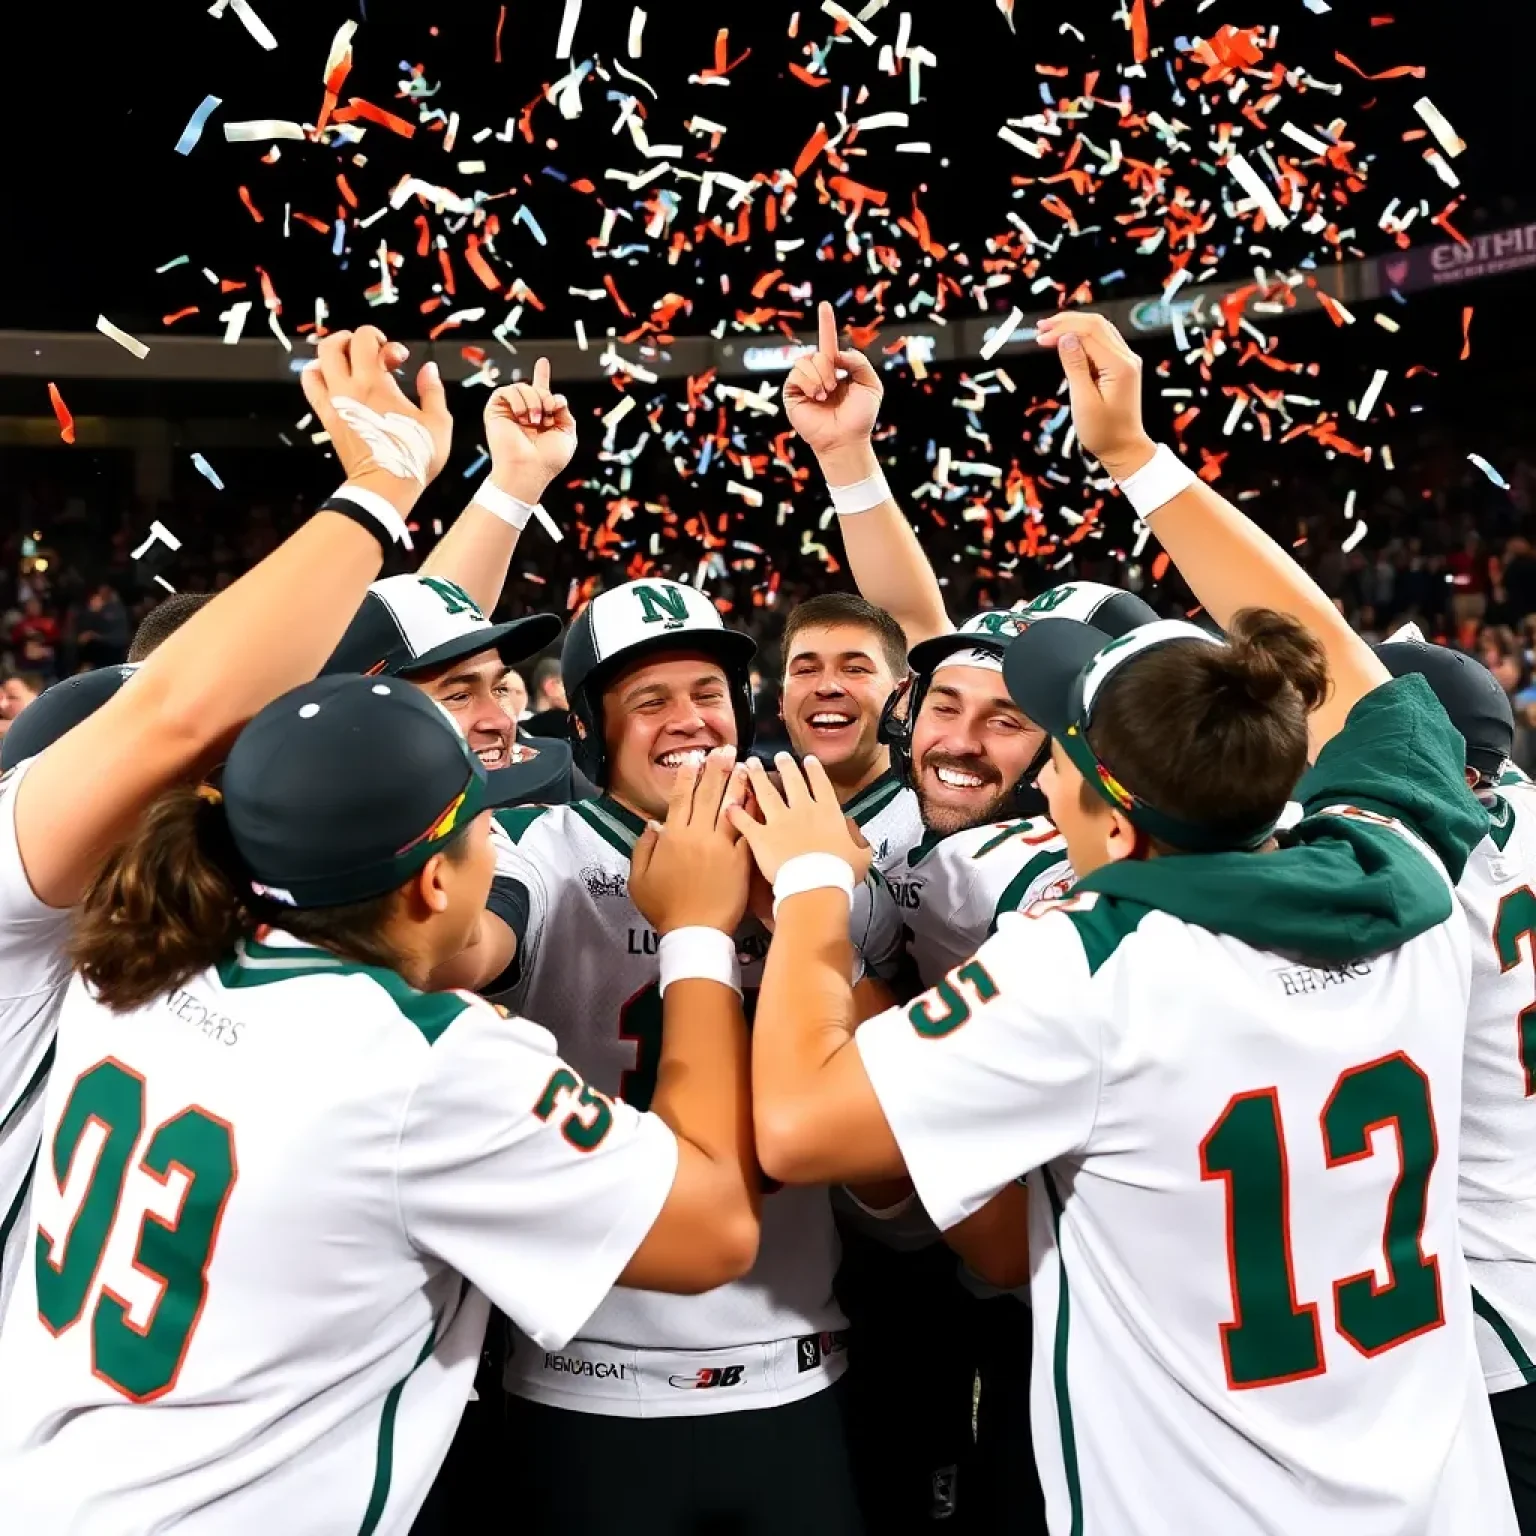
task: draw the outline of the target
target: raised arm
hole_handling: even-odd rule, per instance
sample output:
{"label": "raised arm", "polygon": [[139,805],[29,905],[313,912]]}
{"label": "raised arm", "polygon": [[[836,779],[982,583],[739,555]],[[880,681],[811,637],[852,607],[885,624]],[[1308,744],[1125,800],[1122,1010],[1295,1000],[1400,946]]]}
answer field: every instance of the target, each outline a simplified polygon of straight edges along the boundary
{"label": "raised arm", "polygon": [[429,364],[418,376],[419,406],[407,400],[389,371],[405,354],[372,326],[328,337],[301,378],[306,394],[328,432],[348,478],[339,495],[346,511],[319,511],[274,552],[206,606],[160,647],[127,686],[38,757],[17,790],[17,838],[27,877],[39,899],[59,909],[75,905],[107,854],[155,795],[175,779],[212,767],[244,722],[279,694],[313,677],[334,649],[381,566],[386,541],[408,542],[404,519],[448,455],[452,425],[437,370]]}
{"label": "raised arm", "polygon": [[666,1204],[620,1279],[632,1288],[700,1292],[739,1277],[755,1262],[759,1228],[760,1180],[752,1128],[749,1043],[736,971],[734,934],[746,907],[750,855],[728,818],[745,793],[745,774],[734,766],[734,750],[713,751],[701,774],[689,766],[678,771],[664,829],[646,831],[632,853],[630,893],[640,911],[660,934],[663,1045],[651,1110],[678,1139],[678,1167]]}
{"label": "raised arm", "polygon": [[790,423],[815,454],[828,486],[844,492],[852,486],[855,504],[863,500],[867,509],[839,515],[837,519],[851,573],[862,597],[893,615],[905,633],[909,646],[952,630],[935,574],[909,522],[888,489],[871,442],[883,390],[877,371],[860,351],[838,349],[836,319],[831,303],[818,305],[818,350],[796,363],[784,385],[783,398]]}
{"label": "raised arm", "polygon": [[517,383],[497,389],[486,404],[484,420],[492,467],[485,481],[420,568],[421,574],[448,579],[462,588],[488,616],[494,612],[506,582],[511,560],[525,526],[550,484],[568,466],[577,442],[575,423],[564,396],[551,391],[548,359],[538,358],[531,383]]}
{"label": "raised arm", "polygon": [[[1201,604],[1224,627],[1239,608],[1271,608],[1296,619],[1317,637],[1327,656],[1332,686],[1328,699],[1310,717],[1309,732],[1312,758],[1340,730],[1356,702],[1390,676],[1370,648],[1349,626],[1332,602],[1288,552],[1212,488],[1190,474],[1188,485],[1148,515],[1149,526]],[[1100,316],[1070,311],[1047,318],[1040,327],[1039,344],[1057,349],[1066,375],[1077,438],[1121,485],[1152,463],[1156,449],[1142,424],[1141,361],[1111,324]]]}

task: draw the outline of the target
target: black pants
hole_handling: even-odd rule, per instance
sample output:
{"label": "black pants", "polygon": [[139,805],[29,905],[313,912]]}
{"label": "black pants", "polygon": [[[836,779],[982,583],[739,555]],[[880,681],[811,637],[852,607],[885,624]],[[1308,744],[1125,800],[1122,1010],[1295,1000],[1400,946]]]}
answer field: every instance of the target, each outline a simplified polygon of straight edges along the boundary
{"label": "black pants", "polygon": [[973,1301],[971,1334],[979,1376],[975,1465],[962,1505],[967,1515],[967,1530],[999,1536],[1045,1536],[1047,1529],[1044,1497],[1033,1453],[1030,1412],[1030,1388],[1032,1349],[1032,1318],[1029,1308],[1010,1296]]}
{"label": "black pants", "polygon": [[1491,1395],[1490,1401],[1519,1525],[1522,1536],[1536,1536],[1536,1384]]}
{"label": "black pants", "polygon": [[510,1406],[504,1463],[517,1469],[507,1488],[515,1492],[512,1514],[491,1529],[515,1531],[521,1536],[648,1536],[862,1536],[846,1447],[842,1383],[787,1406],[683,1418],[632,1419],[574,1412],[514,1398]]}

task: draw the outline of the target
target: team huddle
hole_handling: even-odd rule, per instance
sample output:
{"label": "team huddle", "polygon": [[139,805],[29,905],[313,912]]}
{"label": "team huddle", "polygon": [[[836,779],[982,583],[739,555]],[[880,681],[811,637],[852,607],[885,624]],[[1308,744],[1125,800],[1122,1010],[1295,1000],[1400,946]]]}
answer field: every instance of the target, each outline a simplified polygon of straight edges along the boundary
{"label": "team huddle", "polygon": [[[1480,1536],[1536,1530],[1536,1143],[1536,791],[1511,765],[1510,705],[1478,662],[1416,639],[1367,646],[1290,556],[1143,430],[1139,360],[1103,319],[1066,311],[1040,328],[1062,362],[1078,441],[1149,526],[1213,623],[1163,619],[1133,592],[1068,581],[1014,610],[955,616],[871,449],[882,386],[822,305],[818,347],[791,371],[783,405],[823,471],[858,594],[824,594],[787,616],[781,712],[794,752],[753,758],[752,644],[698,587],[648,575],[598,592],[563,631],[568,737],[524,737],[505,707],[505,675],[561,634],[553,615],[491,623],[520,535],[575,448],[575,422],[543,363],[487,406],[490,476],[415,574],[378,578],[447,453],[452,425],[435,368],[400,389],[405,350],[370,328],[327,336],[302,379],[347,480],[285,544],[210,602],[172,600],[146,622],[129,665],[69,679],[27,706],[5,738],[0,783],[0,1512],[24,1536],[493,1529],[672,1536],[879,1536],[910,1531]],[[468,1527],[446,1514],[466,1426],[481,1413],[480,1448],[517,1501]]]}

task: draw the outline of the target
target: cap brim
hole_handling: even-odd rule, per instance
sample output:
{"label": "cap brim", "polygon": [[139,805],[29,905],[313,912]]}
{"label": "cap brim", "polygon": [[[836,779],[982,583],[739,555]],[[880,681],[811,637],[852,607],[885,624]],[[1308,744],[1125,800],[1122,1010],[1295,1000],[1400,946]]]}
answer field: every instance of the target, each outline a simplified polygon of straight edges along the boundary
{"label": "cap brim", "polygon": [[494,648],[505,665],[512,666],[537,654],[559,637],[563,625],[557,616],[549,614],[533,614],[519,619],[470,631],[440,645],[414,658],[402,666],[387,668],[392,674],[408,677]]}
{"label": "cap brim", "polygon": [[911,648],[908,654],[908,666],[916,674],[931,674],[950,656],[962,651],[977,649],[992,649],[1002,656],[1007,643],[995,641],[988,635],[956,631],[926,640]]}
{"label": "cap brim", "polygon": [[1072,619],[1048,617],[1035,621],[1010,643],[1002,661],[1007,691],[1021,710],[1053,737],[1062,737],[1074,722],[1070,706],[1073,683],[1100,649],[1111,643],[1112,637],[1095,627]]}
{"label": "cap brim", "polygon": [[555,804],[568,802],[571,793],[573,757],[569,743],[549,737],[543,740],[528,760],[487,772],[485,808],[497,809],[529,804]]}
{"label": "cap brim", "polygon": [[137,667],[115,665],[74,676],[52,685],[19,712],[6,734],[0,750],[0,771],[8,771],[17,764],[42,752],[91,715],[117,693]]}

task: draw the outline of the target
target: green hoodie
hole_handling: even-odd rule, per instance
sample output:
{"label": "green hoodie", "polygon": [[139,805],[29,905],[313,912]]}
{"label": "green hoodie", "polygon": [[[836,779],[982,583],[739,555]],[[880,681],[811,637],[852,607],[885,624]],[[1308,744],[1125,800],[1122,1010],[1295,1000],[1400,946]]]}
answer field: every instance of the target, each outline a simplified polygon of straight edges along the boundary
{"label": "green hoodie", "polygon": [[[1489,815],[1465,785],[1465,744],[1421,677],[1410,675],[1384,683],[1357,703],[1339,734],[1327,744],[1297,790],[1305,818],[1278,839],[1282,846],[1271,852],[1178,855],[1110,864],[1079,882],[1078,891],[1097,891],[1112,904],[1106,926],[1125,932],[1152,910],[1297,960],[1342,964],[1393,949],[1449,918],[1453,894],[1440,872],[1396,832],[1370,819],[1376,815],[1401,821],[1433,850],[1453,882],[1459,880],[1469,853],[1489,830]],[[1343,805],[1364,815],[1323,813]]]}

